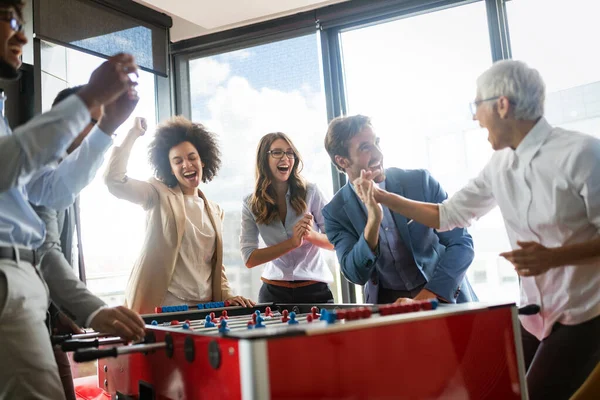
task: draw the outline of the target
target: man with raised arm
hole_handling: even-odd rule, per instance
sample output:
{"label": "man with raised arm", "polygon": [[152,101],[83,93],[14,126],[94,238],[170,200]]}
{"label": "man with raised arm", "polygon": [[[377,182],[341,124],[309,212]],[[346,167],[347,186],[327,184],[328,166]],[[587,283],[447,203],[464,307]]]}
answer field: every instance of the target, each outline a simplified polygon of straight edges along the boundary
{"label": "man with raised arm", "polygon": [[[12,132],[4,119],[0,121],[0,360],[6,360],[0,368],[0,399],[24,399],[28,398],[65,399],[45,322],[48,299],[47,287],[38,269],[39,255],[35,250],[43,243],[46,228],[29,203],[28,182],[46,165],[61,158],[68,147],[90,121],[90,111],[120,99],[136,97],[129,74],[138,72],[135,61],[131,55],[119,54],[101,65],[92,75],[88,84],[75,95],[71,96],[56,107]],[[0,76],[7,79],[17,78],[22,48],[27,41],[22,30],[22,14],[23,2],[18,0],[0,0]],[[129,340],[143,337],[143,322],[139,316],[129,310],[108,309],[98,312],[92,325],[102,331],[121,335]],[[64,191],[47,187],[34,197],[37,204],[52,205],[59,195],[64,198]],[[66,186],[66,192],[77,190]],[[110,127],[104,132],[111,134]]]}
{"label": "man with raised arm", "polygon": [[473,301],[477,299],[465,275],[474,255],[472,238],[465,229],[460,228],[445,232],[437,232],[428,227],[410,220],[386,207],[382,207],[374,201],[361,202],[352,182],[360,176],[361,170],[366,169],[372,173],[377,172],[376,184],[383,189],[423,201],[443,201],[447,196],[439,183],[425,170],[406,170],[398,168],[383,168],[383,155],[379,145],[379,140],[368,117],[360,115],[336,118],[330,123],[325,140],[326,149],[336,167],[347,174],[349,183],[340,189],[322,211],[325,222],[325,231],[329,240],[334,246],[344,276],[353,283],[365,286],[366,301],[372,303],[392,303],[405,298],[420,300],[437,298],[441,301],[451,303]]}
{"label": "man with raised arm", "polygon": [[[372,182],[377,180],[377,172],[364,171],[354,183],[361,198],[368,202],[376,202],[406,217],[441,231],[464,227],[499,205],[513,250],[525,247],[517,256],[532,250],[534,241],[547,249],[587,242],[598,238],[600,227],[600,140],[587,135],[551,126],[543,116],[545,93],[545,86],[538,71],[519,61],[499,61],[478,78],[476,98],[472,105],[473,118],[488,130],[488,139],[495,153],[480,174],[449,199],[442,202],[415,201],[380,188]],[[549,269],[535,276],[521,267],[521,305],[537,304],[541,309],[537,315],[521,316],[523,345],[530,399],[568,399],[584,381],[600,360],[600,275],[597,268],[567,265]],[[598,264],[598,258],[588,258],[586,262]],[[516,255],[507,253],[507,259]]]}

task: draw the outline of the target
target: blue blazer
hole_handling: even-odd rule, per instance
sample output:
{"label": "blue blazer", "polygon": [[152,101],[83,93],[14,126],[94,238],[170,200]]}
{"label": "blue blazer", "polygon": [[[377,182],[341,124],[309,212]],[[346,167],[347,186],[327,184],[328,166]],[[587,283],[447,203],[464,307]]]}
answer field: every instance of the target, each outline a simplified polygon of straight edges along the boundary
{"label": "blue blazer", "polygon": [[[460,302],[477,301],[477,297],[473,291],[465,275],[474,257],[473,241],[466,229],[459,228],[446,232],[438,232],[415,221],[409,224],[407,218],[392,211],[393,217],[401,237],[427,281],[425,288],[451,303]],[[365,295],[367,303],[377,303],[378,295],[378,277],[376,265],[379,253],[379,244],[375,252],[371,251],[364,237],[364,233],[367,217],[359,199],[350,184],[346,184],[335,195],[331,202],[324,207],[323,212],[327,237],[334,246],[344,276],[353,283],[365,286]],[[447,199],[447,195],[438,182],[425,170],[404,170],[396,168],[386,169],[386,187],[387,191],[421,202],[440,203]]]}

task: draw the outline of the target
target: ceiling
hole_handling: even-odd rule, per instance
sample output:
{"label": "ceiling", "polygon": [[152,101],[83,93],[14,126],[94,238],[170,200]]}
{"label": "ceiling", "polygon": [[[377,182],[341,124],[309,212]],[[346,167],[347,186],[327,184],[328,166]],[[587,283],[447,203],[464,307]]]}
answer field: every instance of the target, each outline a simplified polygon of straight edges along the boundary
{"label": "ceiling", "polygon": [[217,0],[134,0],[139,3],[169,15],[173,18],[173,26],[170,33],[172,42],[251,24],[322,7],[328,5],[348,0]]}

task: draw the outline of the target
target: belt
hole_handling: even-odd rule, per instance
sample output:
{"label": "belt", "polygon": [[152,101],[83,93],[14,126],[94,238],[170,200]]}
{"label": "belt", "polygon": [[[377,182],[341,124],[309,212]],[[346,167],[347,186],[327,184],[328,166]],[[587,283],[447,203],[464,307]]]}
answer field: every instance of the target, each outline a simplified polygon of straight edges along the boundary
{"label": "belt", "polygon": [[[36,266],[39,261],[38,251],[27,249],[22,249],[11,247],[0,247],[0,259],[8,259],[16,261],[18,260],[28,262],[35,266]],[[16,256],[18,251],[18,257]]]}
{"label": "belt", "polygon": [[321,282],[311,280],[301,281],[287,281],[275,280],[271,280],[264,278],[261,277],[261,280],[266,283],[272,285],[281,287],[292,288],[292,289],[309,286],[314,284],[321,283]]}

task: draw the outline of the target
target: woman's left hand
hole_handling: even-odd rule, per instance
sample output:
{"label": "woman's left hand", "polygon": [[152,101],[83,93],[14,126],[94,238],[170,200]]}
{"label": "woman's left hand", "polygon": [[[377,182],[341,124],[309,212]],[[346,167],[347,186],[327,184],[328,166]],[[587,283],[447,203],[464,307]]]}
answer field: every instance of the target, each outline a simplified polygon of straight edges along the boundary
{"label": "woman's left hand", "polygon": [[233,304],[238,305],[244,307],[253,307],[256,303],[253,301],[242,296],[237,296],[226,299],[230,304]]}

